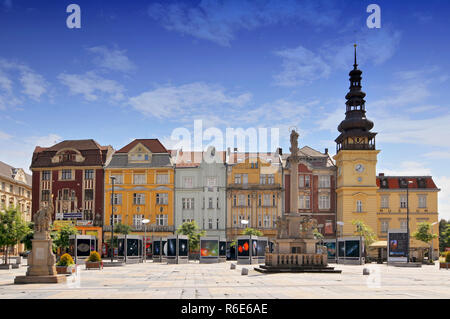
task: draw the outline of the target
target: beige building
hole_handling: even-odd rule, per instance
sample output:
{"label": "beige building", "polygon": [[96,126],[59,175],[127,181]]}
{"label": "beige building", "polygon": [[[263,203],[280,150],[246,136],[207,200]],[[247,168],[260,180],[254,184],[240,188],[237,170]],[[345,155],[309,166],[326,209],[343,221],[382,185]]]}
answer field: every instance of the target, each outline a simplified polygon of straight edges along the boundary
{"label": "beige building", "polygon": [[[22,214],[23,219],[28,222],[31,221],[31,208],[32,192],[31,194],[32,186],[32,179],[31,175],[25,173],[22,168],[16,168],[0,161],[0,210],[2,211],[15,206]],[[19,245],[19,247],[14,247],[14,253],[17,254],[23,250],[23,245]]]}

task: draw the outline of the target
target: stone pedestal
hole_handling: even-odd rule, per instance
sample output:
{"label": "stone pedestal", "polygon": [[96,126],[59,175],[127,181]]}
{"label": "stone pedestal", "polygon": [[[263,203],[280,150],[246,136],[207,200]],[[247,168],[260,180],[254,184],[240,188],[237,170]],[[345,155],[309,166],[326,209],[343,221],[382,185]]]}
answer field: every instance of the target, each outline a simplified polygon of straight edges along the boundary
{"label": "stone pedestal", "polygon": [[28,257],[28,268],[26,276],[16,276],[14,283],[16,284],[39,283],[60,283],[66,281],[66,275],[57,275],[57,273],[55,265],[56,259],[52,251],[52,243],[51,239],[34,239],[32,242],[32,251]]}

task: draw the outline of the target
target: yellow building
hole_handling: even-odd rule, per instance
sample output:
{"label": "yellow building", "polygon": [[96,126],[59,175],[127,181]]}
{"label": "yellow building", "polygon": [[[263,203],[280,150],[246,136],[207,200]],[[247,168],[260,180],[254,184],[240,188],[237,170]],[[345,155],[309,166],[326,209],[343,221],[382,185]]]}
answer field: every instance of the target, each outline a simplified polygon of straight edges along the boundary
{"label": "yellow building", "polygon": [[250,227],[262,231],[263,235],[272,239],[276,237],[276,219],[282,215],[282,171],[281,158],[278,154],[264,153],[239,153],[236,151],[229,155],[227,171],[227,240],[231,241],[241,234],[246,227]]}
{"label": "yellow building", "polygon": [[[22,168],[15,168],[5,163],[0,161],[0,212],[9,208],[17,208],[22,214],[23,221],[31,222],[31,204],[32,196],[31,192],[32,188],[32,179],[31,175],[25,173]],[[24,250],[23,243],[14,247],[10,253],[17,254]]]}
{"label": "yellow building", "polygon": [[[356,226],[352,224],[352,220],[361,220],[373,230],[381,242],[387,239],[388,230],[406,228],[407,199],[406,194],[406,187],[409,187],[410,225],[410,235],[416,231],[418,223],[426,221],[431,224],[438,221],[437,194],[439,190],[430,177],[389,177],[381,175],[377,178],[376,173],[377,156],[380,151],[376,149],[375,140],[376,133],[370,131],[375,124],[366,118],[365,99],[365,93],[361,91],[361,71],[357,68],[355,48],[355,61],[354,68],[350,73],[350,91],[346,96],[346,117],[340,124],[338,128],[341,134],[335,141],[337,145],[335,159],[338,170],[337,175],[337,220],[345,223],[337,228],[341,237],[355,235]],[[411,257],[421,257],[417,255],[420,248],[429,246],[422,242],[411,239]],[[433,241],[434,248],[438,248],[438,239]],[[436,228],[434,233],[438,233]]]}
{"label": "yellow building", "polygon": [[[116,152],[113,156],[111,162],[105,167],[105,214],[104,227],[105,235],[110,237],[111,227],[111,213],[114,208],[114,225],[121,223],[132,227],[132,234],[143,235],[146,228],[148,242],[152,236],[167,236],[174,233],[174,170],[169,152],[165,148],[157,139],[137,139]],[[111,205],[112,189],[111,177],[114,177],[114,188],[113,209]],[[145,228],[142,222],[145,218],[151,220]]]}

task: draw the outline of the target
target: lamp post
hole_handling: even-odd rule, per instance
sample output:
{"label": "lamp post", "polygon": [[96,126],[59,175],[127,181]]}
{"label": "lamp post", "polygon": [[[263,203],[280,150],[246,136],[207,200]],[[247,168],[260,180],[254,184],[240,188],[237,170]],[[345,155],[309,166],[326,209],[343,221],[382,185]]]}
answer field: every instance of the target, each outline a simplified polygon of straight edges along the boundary
{"label": "lamp post", "polygon": [[[433,256],[434,252],[433,247],[433,237],[431,240],[431,251],[429,255],[430,255],[431,262],[432,261],[434,260]],[[431,224],[431,232],[433,235],[433,226],[439,223],[437,222],[435,222]]]}
{"label": "lamp post", "polygon": [[410,237],[409,218],[409,184],[410,184],[414,183],[411,181],[407,181],[406,185],[407,189],[407,228],[407,263],[409,263],[410,257]]}
{"label": "lamp post", "polygon": [[144,262],[146,262],[147,248],[147,242],[146,231],[147,223],[151,222],[150,221],[149,219],[145,219],[141,221],[144,225],[144,235],[145,233],[144,238]]}
{"label": "lamp post", "polygon": [[341,227],[343,227],[344,223],[345,222],[339,221],[336,222],[337,226],[336,227],[336,248],[335,248],[336,250],[335,254],[336,258],[336,262],[338,265],[339,261],[339,247],[338,243],[339,244],[338,240],[338,226],[343,226]]}
{"label": "lamp post", "polygon": [[111,221],[110,219],[111,225],[111,249],[110,247],[111,253],[111,263],[113,263],[114,253],[113,243],[114,225],[114,187],[115,177],[113,176],[111,176],[112,189],[111,202]]}

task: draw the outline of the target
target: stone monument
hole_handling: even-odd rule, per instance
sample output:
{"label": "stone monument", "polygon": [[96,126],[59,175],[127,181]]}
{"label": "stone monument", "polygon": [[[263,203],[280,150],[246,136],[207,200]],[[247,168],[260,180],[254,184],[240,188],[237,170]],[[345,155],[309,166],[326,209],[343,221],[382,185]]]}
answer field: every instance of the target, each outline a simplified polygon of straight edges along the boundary
{"label": "stone monument", "polygon": [[314,231],[317,227],[317,220],[308,215],[303,215],[298,212],[298,167],[299,161],[298,150],[298,133],[292,129],[290,137],[291,146],[290,148],[291,154],[288,158],[288,162],[290,166],[290,212],[284,212],[282,217],[278,217],[276,222],[277,228],[277,237],[274,244],[274,251],[270,253],[266,251],[266,264],[254,270],[267,273],[270,272],[325,272],[340,273],[341,271],[328,266],[327,259],[327,252],[321,249],[316,249],[318,240],[314,238]]}
{"label": "stone monument", "polygon": [[50,226],[52,221],[53,209],[53,205],[52,203],[47,206],[41,206],[40,210],[33,216],[34,228],[34,237],[32,240],[32,251],[28,257],[28,269],[25,276],[16,276],[14,283],[16,284],[39,283],[60,283],[66,281],[66,275],[57,275],[55,266],[56,258],[52,251],[52,240],[50,236]]}

